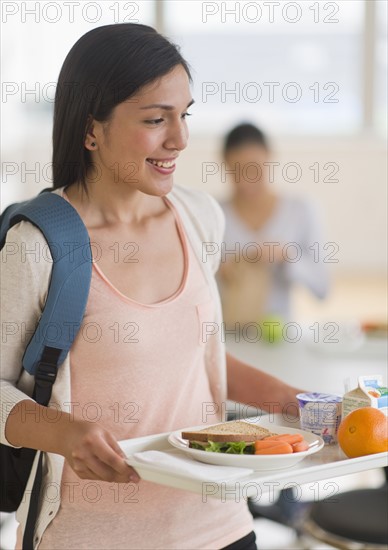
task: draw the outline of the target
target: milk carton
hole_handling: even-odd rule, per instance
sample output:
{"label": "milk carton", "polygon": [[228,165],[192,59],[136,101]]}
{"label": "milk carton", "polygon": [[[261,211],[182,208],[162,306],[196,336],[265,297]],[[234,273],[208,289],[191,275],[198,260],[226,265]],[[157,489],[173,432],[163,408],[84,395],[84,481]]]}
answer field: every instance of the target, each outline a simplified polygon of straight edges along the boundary
{"label": "milk carton", "polygon": [[367,376],[360,376],[358,379],[358,387],[355,389],[346,393],[343,397],[342,406],[342,419],[355,409],[366,407],[373,407],[381,410],[384,414],[388,415],[388,388],[383,387],[383,383],[382,376],[378,375],[371,375]]}

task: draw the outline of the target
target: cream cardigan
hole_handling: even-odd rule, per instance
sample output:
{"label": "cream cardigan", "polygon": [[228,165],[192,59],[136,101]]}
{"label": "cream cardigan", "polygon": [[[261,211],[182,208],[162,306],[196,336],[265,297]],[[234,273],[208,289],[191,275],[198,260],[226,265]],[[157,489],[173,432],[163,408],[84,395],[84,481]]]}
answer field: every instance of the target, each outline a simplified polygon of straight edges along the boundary
{"label": "cream cardigan", "polygon": [[[5,427],[9,413],[14,405],[32,395],[34,378],[21,368],[22,357],[31,333],[41,314],[46,299],[51,273],[51,256],[42,233],[29,222],[22,221],[9,230],[2,252],[1,273],[2,325],[3,329],[1,361],[1,397],[2,409],[0,439],[3,444],[10,445],[5,436]],[[188,237],[196,252],[216,304],[216,324],[209,332],[215,333],[207,338],[205,357],[210,386],[215,403],[224,411],[227,396],[225,350],[220,337],[222,314],[218,290],[214,276],[220,261],[220,252],[224,229],[224,217],[221,209],[214,199],[205,193],[176,186],[167,196],[179,212]],[[59,493],[64,457],[53,453],[46,453],[44,463],[44,493],[35,529],[34,548],[38,546],[43,533],[58,511],[60,503]],[[70,413],[70,353],[59,369],[50,405]],[[23,501],[15,514],[24,530],[32,485],[39,453],[37,453]],[[62,193],[60,188],[56,193]]]}

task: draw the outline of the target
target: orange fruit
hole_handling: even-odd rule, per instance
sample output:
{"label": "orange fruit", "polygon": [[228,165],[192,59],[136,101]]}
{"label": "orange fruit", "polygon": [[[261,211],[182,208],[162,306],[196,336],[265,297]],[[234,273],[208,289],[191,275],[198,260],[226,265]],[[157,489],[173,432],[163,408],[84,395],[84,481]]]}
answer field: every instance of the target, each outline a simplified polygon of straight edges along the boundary
{"label": "orange fruit", "polygon": [[343,419],[338,428],[338,441],[341,448],[348,457],[352,458],[388,451],[388,423],[387,418],[383,412],[373,407],[364,407],[353,411]]}

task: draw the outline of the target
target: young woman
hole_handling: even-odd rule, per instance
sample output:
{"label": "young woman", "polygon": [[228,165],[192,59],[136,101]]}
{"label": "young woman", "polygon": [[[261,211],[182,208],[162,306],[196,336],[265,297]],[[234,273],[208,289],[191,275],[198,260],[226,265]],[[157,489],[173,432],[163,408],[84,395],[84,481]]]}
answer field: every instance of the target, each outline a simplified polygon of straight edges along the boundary
{"label": "young woman", "polygon": [[[237,251],[236,255],[226,254],[221,263],[220,278],[224,317],[225,322],[231,326],[238,322],[242,325],[275,315],[285,321],[291,320],[290,294],[293,284],[300,284],[310,289],[315,296],[323,299],[328,291],[328,278],[327,267],[322,258],[331,251],[322,252],[322,230],[318,212],[311,202],[303,198],[290,195],[281,195],[274,190],[271,169],[271,151],[266,137],[260,129],[251,124],[245,123],[234,127],[225,138],[223,156],[230,172],[233,186],[232,198],[222,205],[226,218],[225,251]],[[319,262],[313,248],[318,244],[320,248]]]}
{"label": "young woman", "polygon": [[[251,516],[245,502],[222,502],[215,499],[203,502],[200,495],[140,480],[136,472],[126,464],[117,441],[223,420],[227,398],[244,403],[254,403],[265,408],[276,402],[275,410],[295,400],[297,390],[226,355],[219,334],[202,335],[203,322],[221,324],[221,309],[214,277],[220,258],[214,255],[201,262],[202,243],[222,241],[223,219],[220,208],[209,195],[173,185],[173,173],[180,153],[188,143],[187,116],[192,100],[189,68],[176,47],[152,28],[136,24],[118,24],[96,28],[80,38],[69,53],[60,72],[55,103],[53,139],[54,189],[78,211],[90,235],[94,253],[91,287],[83,324],[98,328],[98,339],[81,329],[64,364],[60,367],[50,403],[57,421],[52,422],[47,411],[30,398],[34,379],[20,368],[24,347],[20,335],[8,338],[2,349],[2,398],[10,412],[2,416],[2,443],[39,449],[45,452],[45,475],[38,519],[35,528],[34,549],[146,549],[256,548]],[[16,254],[4,259],[2,283],[3,319],[33,330],[41,313],[49,283],[51,267],[49,260]],[[10,230],[7,239],[16,245],[43,251],[45,242],[37,228],[24,220]],[[28,492],[16,515],[20,523],[16,548],[20,548],[28,504]],[[204,418],[204,407],[211,403],[216,412]]]}

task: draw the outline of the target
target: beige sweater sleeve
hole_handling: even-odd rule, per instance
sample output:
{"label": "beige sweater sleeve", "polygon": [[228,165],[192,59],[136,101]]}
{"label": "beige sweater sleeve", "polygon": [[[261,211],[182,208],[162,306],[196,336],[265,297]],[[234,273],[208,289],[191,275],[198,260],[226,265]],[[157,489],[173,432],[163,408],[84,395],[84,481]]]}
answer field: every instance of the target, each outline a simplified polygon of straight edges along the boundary
{"label": "beige sweater sleeve", "polygon": [[2,412],[1,416],[0,439],[1,443],[11,446],[5,437],[5,427],[10,412],[15,405],[33,393],[34,377],[22,370],[22,357],[39,319],[46,299],[52,265],[52,258],[47,244],[42,234],[37,228],[27,221],[23,221],[8,230],[6,242],[1,252],[1,322],[2,328],[0,393]]}
{"label": "beige sweater sleeve", "polygon": [[179,209],[180,214],[188,223],[186,229],[194,244],[198,257],[204,265],[208,266],[213,275],[216,273],[222,260],[222,251],[225,228],[225,217],[221,207],[215,199],[209,194],[203,191],[195,190],[179,186],[175,186],[173,190],[168,196]]}

